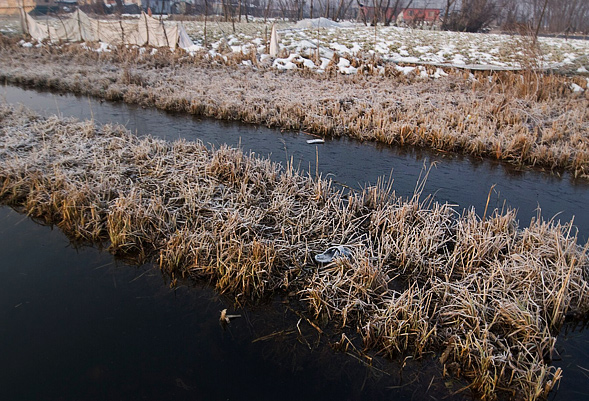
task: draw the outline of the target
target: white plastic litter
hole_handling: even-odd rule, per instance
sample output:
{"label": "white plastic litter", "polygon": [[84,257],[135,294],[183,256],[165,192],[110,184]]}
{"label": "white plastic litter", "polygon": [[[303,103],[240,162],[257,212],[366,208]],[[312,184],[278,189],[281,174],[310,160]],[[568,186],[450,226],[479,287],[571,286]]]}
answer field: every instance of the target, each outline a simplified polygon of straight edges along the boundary
{"label": "white plastic litter", "polygon": [[329,263],[338,258],[348,258],[352,256],[352,251],[348,248],[342,245],[337,245],[339,246],[334,246],[329,248],[322,253],[315,255],[315,261],[322,264]]}

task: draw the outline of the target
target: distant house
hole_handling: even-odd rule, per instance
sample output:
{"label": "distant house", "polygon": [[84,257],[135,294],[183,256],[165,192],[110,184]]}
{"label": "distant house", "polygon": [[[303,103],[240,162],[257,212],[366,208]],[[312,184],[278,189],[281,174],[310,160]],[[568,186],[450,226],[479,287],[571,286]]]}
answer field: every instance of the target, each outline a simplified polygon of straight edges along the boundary
{"label": "distant house", "polygon": [[[396,9],[393,7],[384,7],[378,8],[368,5],[361,4],[358,10],[360,19],[365,19],[369,22],[374,20],[376,9],[379,22],[390,21],[391,23],[398,22],[413,23],[422,22],[433,23],[438,21],[446,3],[442,0],[415,0],[410,2],[406,1],[400,3]],[[405,4],[409,6],[408,8]]]}
{"label": "distant house", "polygon": [[25,11],[28,12],[35,8],[35,0],[4,0],[0,2],[0,15],[14,15],[19,13],[20,8],[24,6]]}
{"label": "distant house", "polygon": [[402,10],[402,20],[405,22],[425,22],[432,23],[438,21],[440,17],[441,9],[423,8],[408,8]]}

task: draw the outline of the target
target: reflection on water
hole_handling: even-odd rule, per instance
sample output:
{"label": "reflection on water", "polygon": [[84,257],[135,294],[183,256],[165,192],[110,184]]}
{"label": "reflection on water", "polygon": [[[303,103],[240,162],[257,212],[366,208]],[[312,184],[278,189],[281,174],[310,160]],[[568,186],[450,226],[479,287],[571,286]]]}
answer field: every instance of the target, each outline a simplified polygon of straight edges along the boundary
{"label": "reflection on water", "polygon": [[387,372],[367,368],[353,357],[333,352],[314,328],[304,322],[285,304],[279,301],[239,310],[242,318],[233,320],[225,331],[219,324],[219,312],[232,304],[205,287],[191,288],[182,285],[172,291],[158,270],[149,266],[133,267],[118,263],[107,253],[88,247],[74,248],[61,232],[38,224],[6,207],[0,207],[0,254],[3,262],[0,266],[0,350],[1,362],[0,387],[3,400],[273,400],[312,400],[411,399],[414,394],[424,395],[428,386],[412,379],[419,372],[417,379],[428,382],[440,372],[428,361],[407,368],[403,378],[394,363],[374,364]]}
{"label": "reflection on water", "polygon": [[[351,357],[335,353],[323,346],[311,347],[318,334],[297,324],[299,318],[280,302],[241,311],[245,318],[235,320],[227,331],[219,329],[218,312],[231,304],[206,288],[170,288],[158,271],[149,267],[133,268],[115,263],[110,255],[91,248],[73,249],[61,233],[35,224],[5,207],[0,209],[0,248],[3,262],[0,266],[0,353],[4,362],[0,385],[9,400],[50,399],[269,399],[419,399],[443,393],[435,388],[445,383],[438,378],[428,385],[436,371],[435,360],[412,367],[424,371],[417,382],[399,375],[395,364],[384,365],[385,370],[398,373],[380,377]],[[517,207],[522,225],[526,224],[540,206],[544,216],[568,221],[573,215],[583,243],[589,236],[589,214],[583,211],[589,200],[589,183],[528,170],[519,170],[504,164],[448,154],[412,149],[393,149],[372,143],[361,143],[343,138],[331,140],[322,145],[307,145],[308,136],[259,127],[169,114],[155,110],[76,97],[4,87],[0,93],[9,103],[22,103],[35,111],[84,119],[93,118],[100,123],[122,123],[140,135],[150,134],[168,139],[201,140],[216,146],[227,143],[283,163],[290,161],[306,170],[332,176],[338,182],[356,188],[392,174],[397,195],[410,196],[424,167],[435,162],[423,194],[433,194],[438,201],[455,204],[462,208],[475,207],[481,214],[493,185],[490,207]],[[551,399],[586,400],[589,375],[588,332],[577,330],[562,334],[557,345],[561,360],[554,363],[565,370],[559,391],[551,395]],[[271,334],[271,340],[252,341]],[[298,329],[310,338],[300,339]]]}

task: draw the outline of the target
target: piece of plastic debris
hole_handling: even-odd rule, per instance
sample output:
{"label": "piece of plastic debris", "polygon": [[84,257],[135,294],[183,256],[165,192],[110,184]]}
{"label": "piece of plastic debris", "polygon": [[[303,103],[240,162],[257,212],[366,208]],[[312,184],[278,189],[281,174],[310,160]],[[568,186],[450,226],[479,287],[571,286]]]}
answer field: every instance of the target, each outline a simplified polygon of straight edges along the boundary
{"label": "piece of plastic debris", "polygon": [[342,245],[337,245],[339,246],[334,246],[329,248],[322,253],[315,255],[315,261],[319,263],[329,263],[338,258],[349,258],[352,253],[350,249]]}

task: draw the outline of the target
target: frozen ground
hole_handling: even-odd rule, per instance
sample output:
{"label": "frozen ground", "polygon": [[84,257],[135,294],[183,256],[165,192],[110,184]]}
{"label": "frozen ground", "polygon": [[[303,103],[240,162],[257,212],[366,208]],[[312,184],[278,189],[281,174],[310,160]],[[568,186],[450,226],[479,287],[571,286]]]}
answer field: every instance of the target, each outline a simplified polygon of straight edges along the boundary
{"label": "frozen ground", "polygon": [[[517,35],[495,34],[477,34],[396,27],[372,27],[353,22],[337,23],[322,18],[319,28],[316,20],[295,23],[276,21],[280,39],[279,44],[280,50],[278,58],[272,59],[266,56],[273,21],[256,20],[247,24],[244,17],[240,23],[208,21],[205,28],[205,21],[184,21],[184,26],[195,44],[189,51],[193,53],[206,51],[213,57],[239,53],[248,54],[254,52],[258,55],[258,60],[279,69],[305,68],[320,72],[325,71],[331,60],[339,72],[346,74],[357,73],[358,60],[379,60],[403,64],[431,64],[442,66],[467,67],[477,69],[515,69],[523,67],[563,68],[572,73],[587,74],[589,70],[589,40],[553,38],[539,38],[539,46],[534,50],[531,38]],[[419,75],[434,77],[444,75],[442,70],[428,71],[424,67],[396,66],[404,75],[414,71]],[[11,34],[18,30],[18,22],[0,18],[0,33]]]}
{"label": "frozen ground", "polygon": [[20,34],[21,30],[19,20],[11,16],[6,16],[2,15],[0,18],[0,34],[7,35],[11,35]]}
{"label": "frozen ground", "polygon": [[[499,69],[519,68],[533,63],[537,66],[556,68],[577,66],[581,74],[589,68],[586,58],[589,53],[589,40],[567,40],[559,38],[539,38],[539,48],[532,53],[531,39],[517,35],[493,34],[477,34],[394,27],[367,27],[360,23],[345,23],[341,27],[297,28],[303,24],[288,24],[281,22],[279,26],[280,42],[283,58],[274,63],[279,68],[295,68],[287,63],[298,57],[314,61],[315,68],[320,69],[325,62],[317,59],[317,51],[321,59],[331,60],[335,54],[350,61],[360,57],[377,56],[386,61],[413,64],[432,64],[462,66],[476,66]],[[253,48],[258,53],[266,53],[266,47],[271,25],[261,23],[237,24],[234,32],[231,23],[208,22],[206,46],[214,51],[250,52]],[[185,28],[198,46],[204,46],[204,22],[185,22]],[[340,72],[354,73],[344,60]]]}

